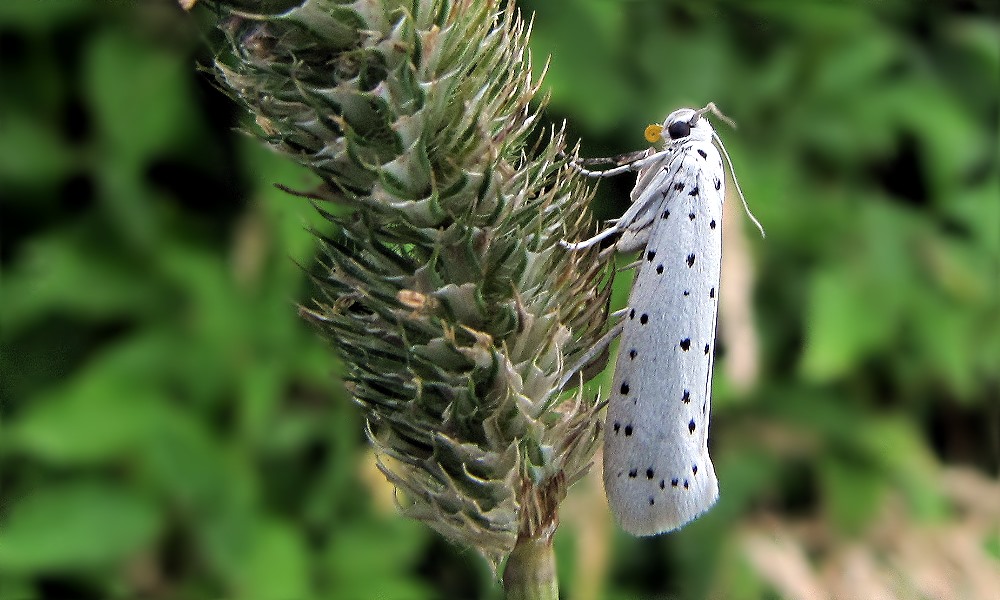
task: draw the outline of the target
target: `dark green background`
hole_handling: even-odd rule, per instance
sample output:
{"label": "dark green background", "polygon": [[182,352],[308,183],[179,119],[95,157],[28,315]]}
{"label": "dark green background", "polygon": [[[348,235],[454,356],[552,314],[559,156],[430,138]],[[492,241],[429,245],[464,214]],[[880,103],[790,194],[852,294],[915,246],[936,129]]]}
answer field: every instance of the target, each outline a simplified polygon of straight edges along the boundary
{"label": "dark green background", "polygon": [[[296,303],[308,303],[316,245],[306,228],[321,225],[306,202],[273,189],[274,182],[307,189],[311,175],[234,131],[244,117],[195,65],[211,63],[213,14],[203,8],[188,16],[169,2],[12,1],[0,3],[0,349],[0,600],[40,598],[498,598],[498,588],[475,553],[452,548],[420,525],[397,517],[367,453],[359,414],[338,382],[334,354],[296,314]],[[786,523],[810,519],[836,539],[864,541],[895,498],[908,527],[945,526],[961,517],[945,493],[943,472],[961,466],[995,479],[1000,455],[1000,160],[997,153],[1000,28],[996,2],[560,1],[519,2],[536,16],[532,41],[536,72],[551,53],[549,121],[568,119],[572,139],[581,138],[585,157],[644,148],[642,128],[677,107],[714,101],[739,123],[738,131],[719,126],[748,199],[768,232],[766,241],[747,231],[756,272],[755,319],[761,339],[761,379],[754,392],[738,395],[725,379],[725,347],[720,358],[712,433],[724,496],[712,512],[678,534],[639,541],[610,529],[602,597],[702,598],[729,585],[751,598],[779,597],[751,572],[732,579],[732,535],[765,514]],[[563,588],[569,598],[584,571],[576,549],[590,527],[609,528],[605,510],[567,516],[556,540]],[[631,180],[602,183],[594,213],[605,219],[623,212]],[[982,531],[982,547],[997,565],[1000,543],[996,531]],[[763,443],[776,431],[806,442],[787,446]]]}

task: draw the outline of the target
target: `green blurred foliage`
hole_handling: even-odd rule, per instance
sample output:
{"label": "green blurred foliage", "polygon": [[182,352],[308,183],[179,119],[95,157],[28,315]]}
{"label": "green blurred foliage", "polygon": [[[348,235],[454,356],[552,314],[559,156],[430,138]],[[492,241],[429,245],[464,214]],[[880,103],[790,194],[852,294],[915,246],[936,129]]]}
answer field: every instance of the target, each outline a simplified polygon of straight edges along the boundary
{"label": "green blurred foliage", "polygon": [[[324,227],[307,203],[272,188],[275,181],[303,190],[315,183],[311,176],[232,131],[243,117],[194,65],[211,61],[211,11],[185,15],[168,0],[0,2],[0,350],[0,598],[377,598],[498,597],[484,565],[379,505],[359,417],[337,379],[334,355],[296,315],[296,303],[308,303],[316,245],[309,227]],[[968,465],[995,476],[1000,425],[1000,159],[997,152],[1000,76],[1000,20],[993,2],[792,2],[519,1],[535,18],[532,47],[538,72],[549,54],[550,120],[567,120],[586,157],[644,148],[642,128],[675,108],[715,102],[741,126],[720,129],[749,202],[769,233],[766,240],[750,238],[757,274],[755,316],[762,338],[762,383],[746,398],[727,384],[720,356],[712,442],[723,491],[719,506],[682,532],[649,540],[613,537],[606,597],[706,597],[716,577],[745,598],[766,597],[767,588],[735,559],[726,537],[761,506],[786,515],[819,514],[839,536],[859,535],[876,518],[887,494],[900,494],[917,522],[946,522],[953,516],[937,478],[940,463]],[[577,532],[564,525],[556,541],[565,595],[574,597]],[[627,177],[602,183],[594,210],[601,219],[622,213],[631,183]],[[765,427],[794,432],[806,442],[797,453],[758,443]],[[623,304],[629,277],[621,277],[616,297]],[[997,536],[984,536],[996,556]]]}
{"label": "green blurred foliage", "polygon": [[373,597],[408,599],[431,597],[430,586],[415,575],[433,538],[418,525],[375,509],[359,475],[366,446],[360,420],[336,377],[337,364],[328,348],[297,315],[296,303],[308,303],[316,243],[308,228],[324,226],[309,205],[272,187],[276,181],[303,190],[316,183],[312,176],[233,131],[242,116],[195,65],[211,61],[211,14],[185,15],[173,2],[97,3],[80,1],[0,3],[0,188],[3,199],[0,419],[0,598],[245,598],[276,599]]}

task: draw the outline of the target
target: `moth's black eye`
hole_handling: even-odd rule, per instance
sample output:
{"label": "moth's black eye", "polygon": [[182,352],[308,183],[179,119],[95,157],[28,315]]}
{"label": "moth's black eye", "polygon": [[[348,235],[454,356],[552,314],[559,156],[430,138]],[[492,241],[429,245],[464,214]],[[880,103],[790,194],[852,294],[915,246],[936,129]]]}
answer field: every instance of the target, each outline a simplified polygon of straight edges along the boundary
{"label": "moth's black eye", "polygon": [[668,126],[668,133],[670,138],[675,140],[680,138],[687,137],[690,133],[691,127],[689,123],[685,121],[675,121]]}

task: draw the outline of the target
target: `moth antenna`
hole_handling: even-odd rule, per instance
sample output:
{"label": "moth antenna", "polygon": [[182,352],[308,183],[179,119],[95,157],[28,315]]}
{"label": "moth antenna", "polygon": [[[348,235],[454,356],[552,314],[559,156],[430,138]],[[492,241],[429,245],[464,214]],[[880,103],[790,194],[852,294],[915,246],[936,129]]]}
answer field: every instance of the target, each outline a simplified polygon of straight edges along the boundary
{"label": "moth antenna", "polygon": [[[712,135],[726,159],[732,177],[746,213],[761,233],[763,239],[767,237],[764,229],[761,224],[751,211],[746,200],[739,183],[730,157],[720,137],[713,131]],[[710,103],[709,106],[714,108],[714,104]]]}
{"label": "moth antenna", "polygon": [[737,129],[736,123],[719,109],[714,102],[709,102],[705,107],[696,111],[697,115],[702,115],[707,112],[710,112],[732,128]]}

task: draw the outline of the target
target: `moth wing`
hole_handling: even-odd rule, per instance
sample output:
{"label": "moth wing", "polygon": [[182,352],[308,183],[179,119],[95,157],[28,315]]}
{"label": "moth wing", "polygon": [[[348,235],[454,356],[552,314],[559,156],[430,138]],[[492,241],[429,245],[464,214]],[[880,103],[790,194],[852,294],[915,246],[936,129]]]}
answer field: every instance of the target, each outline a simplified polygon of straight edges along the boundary
{"label": "moth wing", "polygon": [[604,482],[611,510],[622,527],[634,535],[651,535],[679,528],[710,508],[718,498],[718,483],[707,445],[721,258],[721,233],[724,180],[720,154],[710,142],[691,142],[682,145],[675,158],[665,165],[662,176],[641,172],[633,196],[634,202],[650,201],[651,194],[660,197],[636,275],[623,328],[607,416],[604,451]]}

